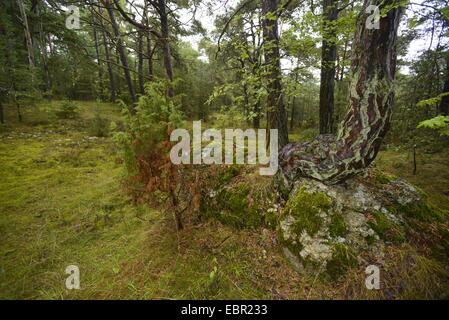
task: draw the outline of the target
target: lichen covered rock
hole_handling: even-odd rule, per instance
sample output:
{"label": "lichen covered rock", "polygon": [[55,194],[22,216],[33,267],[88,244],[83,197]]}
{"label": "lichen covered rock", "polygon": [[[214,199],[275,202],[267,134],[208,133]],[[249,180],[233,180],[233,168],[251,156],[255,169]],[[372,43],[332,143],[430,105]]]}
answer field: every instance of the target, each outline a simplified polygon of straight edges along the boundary
{"label": "lichen covered rock", "polygon": [[405,242],[407,231],[416,220],[423,221],[429,221],[442,218],[442,213],[427,204],[424,193],[403,180],[381,174],[372,170],[363,177],[358,177],[336,185],[328,185],[316,180],[304,178],[297,180],[279,217],[277,230],[279,235],[279,239],[286,257],[299,272],[305,272],[309,271],[326,273],[332,277],[336,277],[342,273],[349,267],[357,265],[365,254],[381,257],[385,244]]}

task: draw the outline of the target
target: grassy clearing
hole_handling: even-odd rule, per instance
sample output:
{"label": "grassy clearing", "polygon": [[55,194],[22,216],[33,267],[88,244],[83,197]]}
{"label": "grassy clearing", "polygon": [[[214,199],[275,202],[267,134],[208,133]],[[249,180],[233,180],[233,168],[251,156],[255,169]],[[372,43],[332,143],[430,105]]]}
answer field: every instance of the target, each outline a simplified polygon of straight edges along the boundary
{"label": "grassy clearing", "polygon": [[[334,282],[326,282],[313,276],[299,277],[288,264],[277,246],[275,232],[267,229],[249,230],[236,230],[212,220],[195,225],[189,225],[180,233],[176,235],[170,216],[145,206],[132,203],[121,187],[122,170],[117,151],[109,137],[99,138],[89,136],[89,122],[94,116],[97,108],[108,121],[119,121],[119,110],[114,105],[80,102],[80,117],[73,120],[57,120],[49,113],[38,114],[32,110],[24,114],[25,124],[12,123],[1,128],[0,161],[0,299],[26,298],[37,299],[182,299],[187,298],[298,299],[317,298],[334,299],[357,298],[433,298],[447,295],[447,271],[441,263],[421,256],[412,248],[403,245],[385,249],[391,258],[379,263],[386,269],[382,290],[375,292],[365,290],[363,269],[351,269],[344,278]],[[65,267],[72,264],[78,265],[81,272],[81,290],[65,290]],[[443,184],[430,178],[411,180],[426,190],[444,191]],[[393,167],[388,163],[399,161],[402,154],[383,152],[378,166]],[[430,176],[442,177],[448,186],[447,165],[444,169],[429,166]],[[442,207],[447,199],[439,195],[434,197]],[[57,102],[44,107],[49,110],[57,107]]]}
{"label": "grassy clearing", "polygon": [[417,173],[413,176],[413,158],[412,151],[394,148],[380,152],[376,161],[376,166],[383,171],[405,179],[422,189],[429,196],[429,200],[435,205],[445,210],[449,210],[449,151],[447,149],[437,153],[426,153],[425,150],[417,150]]}

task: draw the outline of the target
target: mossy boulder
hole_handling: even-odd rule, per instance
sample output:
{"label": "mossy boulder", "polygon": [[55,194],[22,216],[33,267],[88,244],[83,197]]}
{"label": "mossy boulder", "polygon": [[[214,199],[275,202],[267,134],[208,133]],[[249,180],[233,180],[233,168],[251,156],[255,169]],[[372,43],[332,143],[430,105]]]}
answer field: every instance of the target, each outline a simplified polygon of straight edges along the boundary
{"label": "mossy boulder", "polygon": [[287,258],[299,272],[314,272],[321,271],[334,278],[341,274],[349,267],[354,266],[361,262],[361,257],[368,255],[377,259],[381,258],[384,245],[399,244],[407,240],[408,232],[416,222],[430,223],[444,220],[444,213],[428,204],[424,193],[403,180],[373,171],[368,171],[365,176],[352,179],[337,185],[327,185],[314,179],[298,178],[280,215],[277,230],[280,243]]}
{"label": "mossy boulder", "polygon": [[276,202],[277,197],[272,178],[258,175],[256,171],[245,168],[241,170],[236,170],[234,166],[231,166],[219,174],[217,178],[218,183],[211,189],[206,191],[201,202],[201,213],[203,217],[217,219],[223,223],[238,228],[256,228],[260,226],[274,228],[276,227],[279,207]]}

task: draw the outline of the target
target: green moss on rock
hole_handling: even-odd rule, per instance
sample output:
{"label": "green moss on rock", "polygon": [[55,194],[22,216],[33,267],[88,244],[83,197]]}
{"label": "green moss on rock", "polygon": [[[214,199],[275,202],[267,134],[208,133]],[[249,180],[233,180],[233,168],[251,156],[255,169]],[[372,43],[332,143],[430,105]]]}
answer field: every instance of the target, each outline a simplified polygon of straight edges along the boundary
{"label": "green moss on rock", "polygon": [[331,199],[325,194],[321,192],[308,192],[305,187],[301,187],[288,201],[284,210],[283,216],[292,216],[295,221],[293,228],[293,232],[298,235],[300,235],[304,229],[311,236],[317,233],[322,224],[322,217],[320,217],[320,213],[329,210],[331,206]]}
{"label": "green moss on rock", "polygon": [[398,178],[396,177],[382,172],[376,171],[375,176],[375,181],[378,183],[383,184],[387,184],[396,179]]}
{"label": "green moss on rock", "polygon": [[442,221],[444,216],[444,214],[441,210],[424,201],[420,203],[413,203],[405,205],[400,206],[397,208],[397,212],[402,214],[406,220],[410,218],[425,222]]}
{"label": "green moss on rock", "polygon": [[250,204],[251,188],[247,183],[240,183],[223,189],[215,195],[214,199],[207,199],[206,201],[202,201],[202,211],[205,216],[215,218],[225,224],[238,228],[254,228],[265,224],[264,218],[262,214],[261,209],[257,207],[257,203],[254,201]]}
{"label": "green moss on rock", "polygon": [[405,235],[403,229],[397,224],[388,219],[382,212],[375,211],[370,215],[374,218],[367,223],[378,235],[382,239],[387,241],[396,242],[403,242],[405,239]]}
{"label": "green moss on rock", "polygon": [[342,215],[340,214],[335,214],[331,217],[331,221],[329,226],[329,230],[330,236],[335,237],[343,237],[347,235],[348,231],[345,221]]}

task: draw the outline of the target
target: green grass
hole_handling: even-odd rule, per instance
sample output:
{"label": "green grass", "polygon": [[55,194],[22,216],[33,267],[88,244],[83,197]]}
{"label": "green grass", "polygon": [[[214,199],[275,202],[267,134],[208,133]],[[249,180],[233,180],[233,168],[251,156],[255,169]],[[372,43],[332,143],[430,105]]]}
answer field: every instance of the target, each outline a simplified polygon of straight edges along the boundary
{"label": "green grass", "polygon": [[[167,298],[239,298],[270,297],[270,293],[253,286],[257,281],[253,274],[253,255],[258,256],[259,252],[240,246],[241,237],[250,237],[245,231],[234,234],[232,229],[210,222],[202,229],[188,227],[182,234],[176,235],[170,219],[162,213],[143,204],[134,205],[124,192],[121,184],[123,172],[121,164],[117,164],[118,152],[109,138],[93,138],[88,136],[88,127],[82,124],[94,116],[95,104],[79,102],[80,116],[77,120],[53,120],[48,123],[39,118],[31,113],[25,115],[25,124],[14,123],[4,128],[0,145],[0,271],[0,298],[65,299],[108,298],[136,299]],[[78,265],[81,275],[81,290],[68,291],[65,287],[65,268],[72,264]],[[111,120],[119,120],[115,106],[100,104],[104,116]],[[213,287],[208,276],[215,266],[219,272]]]}
{"label": "green grass", "polygon": [[[314,276],[300,276],[293,271],[283,256],[276,242],[275,231],[266,229],[248,230],[237,230],[212,220],[198,224],[186,224],[186,229],[176,234],[170,215],[143,204],[134,204],[122,190],[123,172],[119,151],[113,144],[110,137],[94,138],[89,135],[89,121],[94,118],[97,109],[109,121],[120,121],[119,109],[115,105],[91,102],[79,102],[80,116],[73,120],[58,120],[52,114],[59,102],[40,104],[35,108],[24,109],[24,124],[16,123],[13,109],[7,109],[7,125],[0,128],[0,299],[182,299],[186,298],[201,299],[244,299],[369,298],[434,297],[440,295],[442,266],[437,262],[424,260],[414,252],[417,261],[425,261],[426,268],[407,275],[408,283],[426,283],[425,287],[411,288],[405,293],[385,286],[386,291],[368,292],[364,288],[364,270],[350,269],[346,278],[338,283],[317,281]],[[64,268],[73,264],[81,269],[81,290],[66,290]],[[387,260],[393,273],[397,272],[396,259]],[[393,285],[402,279],[397,277],[391,280]],[[212,281],[209,273],[217,269]],[[404,272],[412,268],[407,265]]]}
{"label": "green grass", "polygon": [[421,150],[417,150],[417,172],[415,176],[413,173],[413,162],[412,153],[410,150],[394,149],[393,148],[380,152],[375,162],[376,167],[383,171],[405,179],[425,191],[428,196],[431,203],[442,209],[449,210],[449,152],[447,149],[441,152],[429,154]]}

